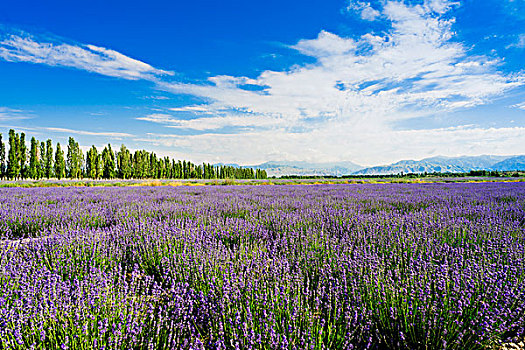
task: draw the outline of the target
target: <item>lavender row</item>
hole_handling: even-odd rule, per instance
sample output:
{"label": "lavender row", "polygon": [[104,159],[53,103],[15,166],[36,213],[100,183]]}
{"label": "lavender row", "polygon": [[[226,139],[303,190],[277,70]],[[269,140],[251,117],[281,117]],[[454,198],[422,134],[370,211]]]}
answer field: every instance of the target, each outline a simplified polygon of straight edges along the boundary
{"label": "lavender row", "polygon": [[[525,184],[499,184],[429,184],[282,186],[251,186],[22,189],[3,189],[0,193],[0,286],[0,349],[173,349],[483,349],[503,341],[524,339],[525,319]],[[18,241],[29,236],[37,239]]]}

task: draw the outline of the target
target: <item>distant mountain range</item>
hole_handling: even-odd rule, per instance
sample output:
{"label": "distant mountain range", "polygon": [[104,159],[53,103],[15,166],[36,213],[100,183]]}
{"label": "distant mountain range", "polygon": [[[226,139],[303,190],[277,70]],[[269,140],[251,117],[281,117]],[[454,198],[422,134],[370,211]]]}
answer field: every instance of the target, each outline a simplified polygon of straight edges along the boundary
{"label": "distant mountain range", "polygon": [[525,156],[519,156],[511,157],[485,155],[481,156],[444,157],[441,156],[428,158],[419,161],[407,160],[388,165],[367,168],[354,172],[355,175],[382,175],[404,173],[419,173],[448,172],[453,173],[468,172],[472,170],[497,170],[502,171],[525,170],[524,162]]}
{"label": "distant mountain range", "polygon": [[404,173],[418,173],[449,172],[453,173],[468,172],[472,170],[487,170],[510,171],[518,170],[525,171],[525,155],[515,156],[503,156],[483,155],[481,156],[471,156],[449,157],[439,156],[423,159],[418,161],[412,160],[404,160],[388,165],[370,167],[366,168],[352,162],[341,162],[319,163],[301,162],[273,161],[251,166],[250,167],[267,170],[268,176],[299,175],[333,176],[352,175],[384,175]]}
{"label": "distant mountain range", "polygon": [[358,170],[363,169],[363,167],[352,162],[340,162],[318,163],[313,163],[298,161],[292,162],[294,161],[272,161],[249,167],[259,169],[266,170],[268,176],[298,175],[336,176],[348,175]]}

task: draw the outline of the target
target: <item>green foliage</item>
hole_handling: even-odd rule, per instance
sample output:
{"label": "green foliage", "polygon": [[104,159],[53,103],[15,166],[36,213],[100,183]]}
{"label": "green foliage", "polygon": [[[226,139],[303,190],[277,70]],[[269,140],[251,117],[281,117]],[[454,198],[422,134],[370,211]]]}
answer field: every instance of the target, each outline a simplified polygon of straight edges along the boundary
{"label": "green foliage", "polygon": [[30,154],[29,165],[29,177],[33,179],[38,179],[39,177],[39,170],[38,149],[38,141],[34,138],[36,137],[32,137],[31,140]]}
{"label": "green foliage", "polygon": [[120,150],[117,154],[117,176],[122,179],[128,179],[132,178],[133,173],[132,164],[132,157],[130,151],[122,143]]}
{"label": "green foliage", "polygon": [[27,158],[27,149],[25,141],[25,134],[21,132],[20,136],[18,148],[18,160],[20,165],[19,166],[19,174],[22,178],[26,178],[27,176],[27,170],[26,166]]}
{"label": "green foliage", "polygon": [[43,142],[40,142],[38,157],[38,162],[39,166],[38,169],[39,175],[38,173],[38,178],[42,178],[45,177],[45,157],[46,149],[45,142],[41,141]]}
{"label": "green foliage", "polygon": [[67,166],[69,177],[73,179],[80,178],[82,175],[82,169],[83,159],[82,152],[77,142],[71,137],[69,137],[68,144],[67,162]]}
{"label": "green foliage", "polygon": [[113,152],[110,144],[108,144],[104,149],[102,153],[103,171],[102,177],[105,179],[111,179],[115,177],[115,156]]}
{"label": "green foliage", "polygon": [[98,152],[95,146],[93,145],[90,150],[87,151],[86,156],[86,176],[89,178],[94,179],[98,178],[98,165],[99,161],[98,159],[99,157]]}
{"label": "green foliage", "polygon": [[5,155],[6,157],[5,150],[5,145],[3,141],[2,140],[2,135],[0,132],[0,178],[4,178],[5,177],[6,167],[5,160],[6,162]]}
{"label": "green foliage", "polygon": [[[25,145],[25,134],[18,135],[13,129],[9,131],[9,143],[10,147],[6,168],[5,163],[5,147],[0,136],[0,176],[11,179],[24,178],[38,179],[55,177],[61,179],[67,176],[71,179],[79,179],[84,176],[91,179],[112,179],[116,178],[125,179],[267,179],[267,174],[265,170],[222,165],[213,165],[208,163],[196,164],[189,161],[170,159],[169,157],[159,158],[155,153],[144,150],[138,150],[132,153],[127,149],[125,145],[121,145],[120,150],[115,153],[109,143],[100,154],[94,145],[87,151],[85,160],[78,143],[70,136],[68,140],[67,156],[64,160],[64,152],[58,143],[56,152],[54,154],[51,138],[42,143],[32,136],[29,154]],[[29,161],[26,166],[28,154]]]}
{"label": "green foliage", "polygon": [[14,129],[9,129],[9,149],[7,167],[7,177],[10,179],[14,179],[18,177],[20,169],[19,168],[20,165],[19,160],[19,135],[15,133]]}
{"label": "green foliage", "polygon": [[57,147],[55,155],[55,162],[54,167],[55,175],[59,180],[65,177],[66,163],[65,165],[64,153],[62,149],[61,148],[60,143],[57,143]]}
{"label": "green foliage", "polygon": [[46,146],[45,165],[45,170],[46,176],[48,179],[54,176],[53,171],[54,170],[53,163],[53,153],[52,142],[49,138],[46,142]]}

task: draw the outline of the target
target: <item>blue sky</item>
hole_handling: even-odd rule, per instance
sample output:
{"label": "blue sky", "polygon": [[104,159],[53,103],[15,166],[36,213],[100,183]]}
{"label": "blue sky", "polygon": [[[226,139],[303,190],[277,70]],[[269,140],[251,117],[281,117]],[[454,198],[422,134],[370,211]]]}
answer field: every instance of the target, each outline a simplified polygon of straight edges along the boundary
{"label": "blue sky", "polygon": [[159,154],[201,162],[232,162],[248,165],[271,160],[352,161],[367,166],[438,155],[525,154],[525,0],[320,1],[316,3],[300,1],[145,1],[0,1],[0,132],[5,134],[11,126],[34,137],[65,143],[71,135],[84,147],[127,144],[128,148],[154,150]]}

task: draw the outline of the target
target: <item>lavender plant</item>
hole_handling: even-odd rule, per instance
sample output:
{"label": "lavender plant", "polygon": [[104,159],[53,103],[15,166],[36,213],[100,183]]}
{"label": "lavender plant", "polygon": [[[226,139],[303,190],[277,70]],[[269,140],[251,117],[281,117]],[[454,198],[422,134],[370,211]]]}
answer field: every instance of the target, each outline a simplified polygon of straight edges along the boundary
{"label": "lavender plant", "polygon": [[497,342],[524,339],[525,330],[525,185],[520,183],[489,184],[396,184],[368,185],[258,186],[65,188],[5,188],[0,191],[0,349],[388,349],[481,349],[493,347]]}

